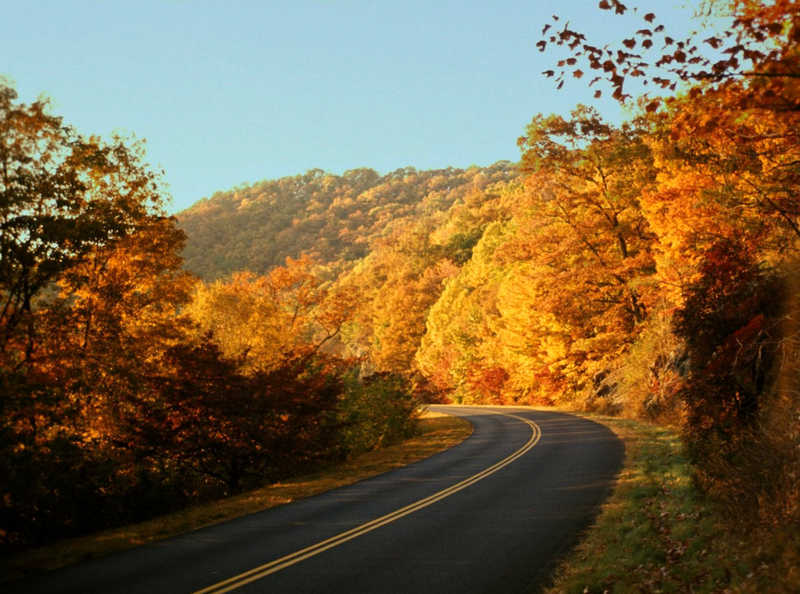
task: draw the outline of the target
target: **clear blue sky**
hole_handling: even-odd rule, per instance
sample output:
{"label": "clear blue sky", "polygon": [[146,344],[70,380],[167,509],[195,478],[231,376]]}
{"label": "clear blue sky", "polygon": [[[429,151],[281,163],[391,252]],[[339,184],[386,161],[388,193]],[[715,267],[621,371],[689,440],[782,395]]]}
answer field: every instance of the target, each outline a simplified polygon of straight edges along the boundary
{"label": "clear blue sky", "polygon": [[[31,101],[42,93],[52,99],[54,112],[85,134],[131,133],[147,141],[148,162],[164,168],[173,198],[170,211],[179,211],[201,198],[239,184],[300,173],[316,167],[337,173],[364,165],[385,172],[409,165],[422,169],[489,163],[520,158],[515,142],[535,113],[567,113],[577,102],[595,104],[607,118],[620,119],[620,108],[609,101],[594,102],[584,80],[572,82],[559,91],[539,73],[552,65],[555,54],[540,54],[535,47],[542,27],[554,12],[599,41],[618,40],[631,26],[596,8],[596,0],[460,1],[338,1],[328,0],[260,1],[126,0],[122,1],[28,0],[4,3],[0,24],[0,74],[12,80],[22,100]],[[678,0],[639,0],[639,7],[656,12],[662,21],[686,28],[690,11]]]}

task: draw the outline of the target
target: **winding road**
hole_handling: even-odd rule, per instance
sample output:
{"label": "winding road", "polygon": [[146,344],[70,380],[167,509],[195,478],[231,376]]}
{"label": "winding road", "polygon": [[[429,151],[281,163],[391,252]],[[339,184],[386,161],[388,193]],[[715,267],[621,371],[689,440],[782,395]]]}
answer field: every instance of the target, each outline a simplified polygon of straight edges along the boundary
{"label": "winding road", "polygon": [[569,414],[525,408],[434,406],[435,410],[467,418],[474,426],[473,434],[460,445],[415,464],[346,487],[161,542],[60,570],[39,578],[10,585],[12,591],[31,593],[218,593],[230,591],[284,593],[499,593],[532,592],[546,584],[556,561],[573,546],[610,490],[623,460],[623,444],[604,426]]}

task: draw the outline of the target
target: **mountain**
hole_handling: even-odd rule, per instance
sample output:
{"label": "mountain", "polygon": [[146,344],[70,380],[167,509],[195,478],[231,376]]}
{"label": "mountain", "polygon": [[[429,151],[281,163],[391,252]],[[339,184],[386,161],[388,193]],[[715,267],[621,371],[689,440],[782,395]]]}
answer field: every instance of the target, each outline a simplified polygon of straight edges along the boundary
{"label": "mountain", "polygon": [[486,167],[453,168],[419,171],[411,167],[401,168],[382,176],[372,169],[359,168],[337,175],[314,169],[300,175],[265,181],[220,192],[200,201],[177,215],[179,225],[189,237],[183,254],[186,268],[206,280],[218,279],[238,270],[249,270],[260,274],[284,263],[287,257],[295,258],[306,252],[322,264],[340,264],[345,266],[365,256],[374,241],[391,233],[392,229],[416,218],[427,218],[445,212],[459,202],[493,184],[512,180],[518,176],[517,165],[505,160]]}

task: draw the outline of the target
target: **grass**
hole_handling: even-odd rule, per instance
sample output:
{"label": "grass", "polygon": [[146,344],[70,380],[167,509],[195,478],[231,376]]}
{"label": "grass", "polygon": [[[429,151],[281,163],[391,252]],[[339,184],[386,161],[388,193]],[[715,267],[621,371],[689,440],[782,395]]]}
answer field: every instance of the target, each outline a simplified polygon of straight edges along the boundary
{"label": "grass", "polygon": [[459,443],[472,433],[470,422],[460,418],[426,411],[420,419],[418,435],[405,441],[363,454],[310,475],[301,476],[209,504],[200,505],[140,523],[68,540],[19,554],[5,561],[0,567],[0,582],[56,568],[171,537],[203,527],[267,509],[357,482],[384,472],[416,462]]}
{"label": "grass", "polygon": [[604,505],[595,523],[587,532],[579,545],[560,567],[549,593],[581,593],[676,592],[715,593],[720,592],[769,593],[800,592],[800,533],[795,526],[769,531],[752,527],[747,521],[736,523],[725,517],[695,489],[691,479],[691,468],[678,435],[670,429],[624,419],[585,415],[610,427],[626,444],[626,460],[613,494]]}

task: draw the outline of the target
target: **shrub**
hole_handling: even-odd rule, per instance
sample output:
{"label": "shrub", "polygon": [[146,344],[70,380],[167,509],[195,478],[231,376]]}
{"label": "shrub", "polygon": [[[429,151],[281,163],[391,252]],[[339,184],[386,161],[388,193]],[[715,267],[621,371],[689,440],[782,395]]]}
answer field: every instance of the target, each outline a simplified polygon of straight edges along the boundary
{"label": "shrub", "polygon": [[362,379],[358,377],[357,369],[345,375],[345,389],[340,398],[338,410],[338,419],[341,425],[340,431],[342,452],[346,455],[350,455],[373,449],[409,437],[414,433],[416,426],[414,415],[418,402],[407,379],[402,376],[388,372],[376,373]]}

